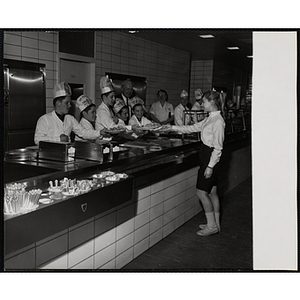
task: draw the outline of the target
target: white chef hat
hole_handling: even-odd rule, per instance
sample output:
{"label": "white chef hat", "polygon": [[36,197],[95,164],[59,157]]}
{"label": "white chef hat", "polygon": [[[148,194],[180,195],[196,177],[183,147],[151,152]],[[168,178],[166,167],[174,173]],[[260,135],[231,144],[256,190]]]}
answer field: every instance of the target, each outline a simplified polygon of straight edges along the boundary
{"label": "white chef hat", "polygon": [[180,98],[187,97],[188,97],[188,95],[187,91],[183,90],[182,91],[180,95]]}
{"label": "white chef hat", "polygon": [[53,99],[58,98],[56,97],[71,96],[72,94],[72,92],[70,86],[65,82],[60,82],[54,86],[53,95]]}
{"label": "white chef hat", "polygon": [[108,76],[105,76],[100,79],[100,85],[101,95],[109,92],[114,91],[114,89],[110,80]]}
{"label": "white chef hat", "polygon": [[197,89],[196,91],[195,89],[195,98],[196,100],[200,100],[202,98],[203,94],[202,90],[201,89]]}
{"label": "white chef hat", "polygon": [[144,102],[141,98],[140,98],[137,96],[134,97],[128,100],[128,104],[131,106],[132,110],[133,108],[136,104],[142,104],[143,106]]}
{"label": "white chef hat", "polygon": [[93,104],[92,100],[86,96],[84,95],[82,95],[78,97],[76,103],[77,106],[81,112],[87,108],[89,106]]}
{"label": "white chef hat", "polygon": [[126,107],[126,105],[123,99],[117,98],[113,108],[115,112],[116,113],[118,113],[125,105]]}

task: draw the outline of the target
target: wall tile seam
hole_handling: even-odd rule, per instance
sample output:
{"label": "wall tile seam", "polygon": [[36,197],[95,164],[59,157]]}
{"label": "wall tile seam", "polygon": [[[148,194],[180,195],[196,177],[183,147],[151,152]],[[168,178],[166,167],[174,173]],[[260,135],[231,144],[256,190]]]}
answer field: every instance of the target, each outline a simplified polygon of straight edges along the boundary
{"label": "wall tile seam", "polygon": [[116,213],[116,208],[113,208],[113,209],[106,211],[109,213],[104,212],[100,214],[95,216],[94,219],[95,222],[100,219],[114,213]]}
{"label": "wall tile seam", "polygon": [[40,269],[44,266],[54,261],[59,259],[64,256],[67,256],[67,266],[68,268],[69,261],[68,257],[69,253],[69,251],[65,251],[67,252],[64,252],[56,256],[52,257],[50,258],[52,259],[47,260],[40,264],[37,264],[36,261],[37,261],[35,257],[35,269]]}
{"label": "wall tile seam", "polygon": [[[80,271],[87,270],[93,270],[95,269],[94,264],[94,255],[91,255],[93,256],[87,258],[75,265],[72,265],[74,266],[67,268],[70,270],[82,270]],[[89,260],[90,259],[92,258],[92,264],[93,264],[92,268],[76,268],[76,266],[77,266],[84,262],[85,261]]]}
{"label": "wall tile seam", "polygon": [[131,228],[129,232],[124,235],[122,235],[122,236],[118,238],[116,234],[116,242],[117,242],[127,237],[135,232],[134,225],[133,223],[133,227],[132,230]]}
{"label": "wall tile seam", "polygon": [[132,254],[134,250],[134,243],[133,245],[129,247],[125,250],[121,252],[117,255],[116,254],[115,258],[116,260],[119,256],[120,259],[120,255],[121,256],[126,252],[132,249]]}
{"label": "wall tile seam", "polygon": [[[151,222],[150,217],[150,209],[149,211],[149,221],[148,221],[137,227],[136,228],[135,220],[134,223],[134,231],[138,230],[139,229],[147,224],[150,224],[150,220]],[[136,217],[135,215],[134,219]]]}
{"label": "wall tile seam", "polygon": [[147,249],[143,251],[143,252],[147,250],[148,248],[149,250],[150,244],[150,235],[149,233],[146,237],[138,241],[133,243],[133,248],[139,244],[146,241],[147,239],[147,245],[148,243]]}
{"label": "wall tile seam", "polygon": [[112,243],[108,245],[103,248],[99,249],[101,250],[96,251],[95,247],[94,250],[93,256],[94,255],[99,254],[101,252],[114,245],[115,245],[114,249],[115,247],[115,257],[116,255],[116,243],[117,241],[114,242],[112,242]]}
{"label": "wall tile seam", "polygon": [[[100,269],[105,265],[111,263],[109,262],[115,261],[116,257],[112,259],[104,263],[104,264],[97,268],[96,269],[94,264],[94,269],[98,270],[99,269]],[[101,269],[103,270],[111,270],[109,269]],[[116,263],[115,266],[116,268]]]}
{"label": "wall tile seam", "polygon": [[23,254],[28,251],[33,250],[31,249],[36,248],[35,243],[32,244],[27,246],[22,249],[14,251],[15,252],[17,253],[11,253],[4,255],[4,261],[6,261],[10,259],[18,256]]}
{"label": "wall tile seam", "polygon": [[[54,234],[56,236],[52,238],[49,237],[41,240],[41,241],[36,241],[38,242],[34,243],[35,247],[38,247],[50,242],[54,241],[54,240],[63,236],[64,235],[68,235],[68,229],[66,229],[58,233]],[[46,240],[46,241],[41,243],[42,240]]]}
{"label": "wall tile seam", "polygon": [[[136,241],[136,238],[139,237],[140,233],[142,232],[146,233],[145,237],[143,238],[142,239],[142,240],[150,236],[150,223],[147,223],[145,224],[137,230],[136,229],[133,233],[133,244],[139,243],[141,240]],[[143,229],[141,228],[144,227]]]}

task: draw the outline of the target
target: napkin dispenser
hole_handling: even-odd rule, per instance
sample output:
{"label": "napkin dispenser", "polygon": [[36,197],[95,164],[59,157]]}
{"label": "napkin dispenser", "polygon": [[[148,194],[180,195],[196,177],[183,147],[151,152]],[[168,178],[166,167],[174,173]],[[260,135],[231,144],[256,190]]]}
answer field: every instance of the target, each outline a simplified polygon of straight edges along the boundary
{"label": "napkin dispenser", "polygon": [[78,158],[82,158],[90,160],[97,161],[101,163],[103,163],[104,156],[103,153],[103,148],[106,146],[110,146],[110,142],[99,142],[79,141],[75,141],[74,148],[75,146],[75,157]]}
{"label": "napkin dispenser", "polygon": [[40,141],[39,143],[39,147],[38,158],[41,159],[45,159],[52,160],[68,162],[71,158],[68,155],[69,149],[72,145],[71,143],[61,142]]}

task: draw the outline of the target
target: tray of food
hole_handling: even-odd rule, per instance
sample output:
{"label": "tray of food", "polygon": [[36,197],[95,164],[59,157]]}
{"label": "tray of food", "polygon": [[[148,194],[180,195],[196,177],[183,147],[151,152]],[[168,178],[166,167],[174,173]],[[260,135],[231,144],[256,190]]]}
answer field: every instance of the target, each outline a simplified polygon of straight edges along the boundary
{"label": "tray of food", "polygon": [[110,134],[112,135],[121,133],[126,131],[126,128],[124,127],[115,127],[113,128],[108,129],[104,130],[107,131],[105,132]]}
{"label": "tray of food", "polygon": [[159,130],[162,126],[161,125],[156,123],[151,123],[153,124],[149,124],[139,127],[140,130],[153,131]]}
{"label": "tray of food", "polygon": [[111,176],[115,175],[115,172],[111,171],[103,171],[103,172],[96,174],[92,175],[93,178],[98,179],[103,179],[109,176]]}
{"label": "tray of food", "polygon": [[116,174],[115,174],[111,176],[106,177],[105,179],[107,183],[111,183],[121,181],[119,180],[128,178],[128,175],[124,173],[118,173]]}

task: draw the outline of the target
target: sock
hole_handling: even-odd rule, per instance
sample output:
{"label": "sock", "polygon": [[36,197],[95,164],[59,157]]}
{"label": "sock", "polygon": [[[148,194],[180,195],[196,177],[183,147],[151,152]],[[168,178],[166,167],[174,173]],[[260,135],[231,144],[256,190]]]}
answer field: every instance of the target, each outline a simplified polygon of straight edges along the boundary
{"label": "sock", "polygon": [[214,212],[207,212],[209,213],[205,213],[207,221],[207,227],[212,228],[216,227],[217,226],[216,223],[215,219]]}
{"label": "sock", "polygon": [[214,212],[215,220],[216,224],[220,230],[220,212]]}

